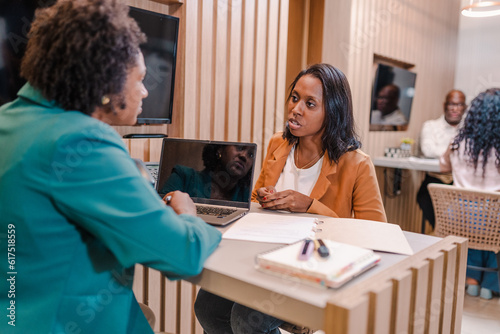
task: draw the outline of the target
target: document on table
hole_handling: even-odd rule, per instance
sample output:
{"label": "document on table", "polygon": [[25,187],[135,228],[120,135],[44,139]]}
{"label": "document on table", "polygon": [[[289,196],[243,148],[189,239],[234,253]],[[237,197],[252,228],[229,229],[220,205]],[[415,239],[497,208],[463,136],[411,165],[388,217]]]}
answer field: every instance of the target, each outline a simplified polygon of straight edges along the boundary
{"label": "document on table", "polygon": [[374,250],[408,255],[412,255],[413,251],[399,225],[359,219],[345,218],[324,218],[318,227],[316,235],[317,238],[327,239],[360,247],[368,248]]}
{"label": "document on table", "polygon": [[240,219],[230,228],[223,234],[223,238],[230,239],[289,244],[305,238],[314,236],[314,232],[317,222],[317,218],[295,216],[291,214],[273,214],[249,213]]}

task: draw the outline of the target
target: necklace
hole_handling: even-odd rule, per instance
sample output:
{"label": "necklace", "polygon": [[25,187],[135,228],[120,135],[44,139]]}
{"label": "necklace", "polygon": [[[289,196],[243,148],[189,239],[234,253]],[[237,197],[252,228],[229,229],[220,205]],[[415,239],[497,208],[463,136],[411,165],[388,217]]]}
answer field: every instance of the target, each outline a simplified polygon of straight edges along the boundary
{"label": "necklace", "polygon": [[317,158],[321,156],[322,152],[318,153],[314,158],[307,163],[301,167],[297,167],[299,166],[298,157],[298,146],[295,146],[294,154],[295,166],[298,170],[306,169],[312,166],[316,161],[317,163]]}

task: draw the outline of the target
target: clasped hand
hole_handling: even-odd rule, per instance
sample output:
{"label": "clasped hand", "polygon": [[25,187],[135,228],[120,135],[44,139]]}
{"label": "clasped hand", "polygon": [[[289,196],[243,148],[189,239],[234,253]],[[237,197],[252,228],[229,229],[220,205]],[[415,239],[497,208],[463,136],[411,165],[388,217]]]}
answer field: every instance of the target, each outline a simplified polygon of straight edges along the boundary
{"label": "clasped hand", "polygon": [[267,209],[276,210],[286,210],[292,212],[307,212],[313,201],[313,199],[299,192],[292,190],[286,190],[279,192],[272,186],[268,186],[257,189],[257,199],[263,208]]}

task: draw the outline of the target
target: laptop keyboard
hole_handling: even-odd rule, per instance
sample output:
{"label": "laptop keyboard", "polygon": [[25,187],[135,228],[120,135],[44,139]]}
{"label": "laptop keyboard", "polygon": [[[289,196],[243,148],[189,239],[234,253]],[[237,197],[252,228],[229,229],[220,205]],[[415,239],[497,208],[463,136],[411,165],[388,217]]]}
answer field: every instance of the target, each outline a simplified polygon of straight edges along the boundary
{"label": "laptop keyboard", "polygon": [[237,211],[236,209],[232,209],[213,207],[201,206],[197,206],[197,214],[202,215],[209,215],[213,216],[224,217],[229,215]]}

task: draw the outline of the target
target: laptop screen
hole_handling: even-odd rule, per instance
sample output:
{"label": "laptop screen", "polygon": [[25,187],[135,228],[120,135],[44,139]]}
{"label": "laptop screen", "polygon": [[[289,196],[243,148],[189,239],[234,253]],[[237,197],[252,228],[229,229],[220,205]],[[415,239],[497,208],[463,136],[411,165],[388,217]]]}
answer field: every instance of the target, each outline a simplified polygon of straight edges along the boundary
{"label": "laptop screen", "polygon": [[250,143],[245,143],[210,141],[168,138],[164,138],[160,160],[157,184],[157,192],[163,197],[166,193],[177,190],[188,193],[195,203],[233,206],[246,208],[250,206],[254,167],[255,167],[256,144]]}

